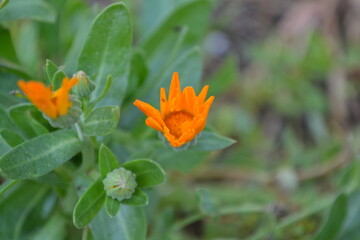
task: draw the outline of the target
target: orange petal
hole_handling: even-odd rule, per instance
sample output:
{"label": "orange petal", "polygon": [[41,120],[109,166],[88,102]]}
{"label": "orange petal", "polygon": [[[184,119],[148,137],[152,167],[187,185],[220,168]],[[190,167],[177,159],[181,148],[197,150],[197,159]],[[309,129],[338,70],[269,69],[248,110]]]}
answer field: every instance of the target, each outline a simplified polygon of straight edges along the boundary
{"label": "orange petal", "polygon": [[55,102],[57,110],[59,114],[59,115],[63,115],[67,114],[68,109],[72,106],[72,104],[69,100],[69,92],[72,87],[76,84],[77,84],[78,80],[77,78],[67,79],[69,78],[64,78],[62,82],[62,86],[53,94],[53,98]]}
{"label": "orange petal", "polygon": [[18,83],[19,88],[25,93],[27,97],[36,107],[47,115],[52,118],[56,118],[57,114],[56,107],[52,101],[52,92],[50,88],[46,87],[43,83],[35,81],[30,81],[26,82],[22,80],[21,79]]}
{"label": "orange petal", "polygon": [[184,91],[183,89],[184,97],[184,102],[186,106],[188,112],[193,115],[196,114],[194,110],[195,106],[196,104],[197,106],[196,96],[194,88],[190,87],[185,87]]}
{"label": "orange petal", "polygon": [[149,104],[144,102],[140,100],[136,100],[133,104],[137,107],[148,117],[150,117],[157,121],[157,122],[162,124],[165,125],[161,116],[160,112],[155,108]]}
{"label": "orange petal", "polygon": [[198,102],[201,104],[204,102],[207,94],[208,93],[209,85],[205,85],[207,86],[204,86],[197,98],[198,98]]}
{"label": "orange petal", "polygon": [[148,118],[147,118],[145,122],[146,124],[147,125],[152,128],[158,131],[163,132],[163,128],[160,123],[159,123],[154,119],[150,117]]}
{"label": "orange petal", "polygon": [[171,83],[169,93],[169,97],[168,99],[169,101],[174,98],[180,96],[181,92],[180,81],[179,76],[177,72],[174,72],[173,74]]}
{"label": "orange petal", "polygon": [[194,139],[196,134],[195,135],[195,131],[192,129],[190,129],[184,133],[179,139],[179,142],[183,143],[183,144],[190,141]]}
{"label": "orange petal", "polygon": [[206,123],[206,118],[201,118],[196,121],[195,122],[193,128],[194,126],[195,133],[196,135],[200,133],[205,127]]}
{"label": "orange petal", "polygon": [[160,109],[162,116],[164,116],[168,114],[168,109],[167,107],[168,103],[167,101],[165,88],[161,88],[160,91]]}
{"label": "orange petal", "polygon": [[207,118],[209,110],[214,100],[214,96],[210,96],[212,97],[209,97],[203,105],[202,108],[201,114],[206,118]]}
{"label": "orange petal", "polygon": [[178,140],[173,135],[169,133],[165,133],[164,135],[168,141],[173,147],[177,147],[178,145]]}

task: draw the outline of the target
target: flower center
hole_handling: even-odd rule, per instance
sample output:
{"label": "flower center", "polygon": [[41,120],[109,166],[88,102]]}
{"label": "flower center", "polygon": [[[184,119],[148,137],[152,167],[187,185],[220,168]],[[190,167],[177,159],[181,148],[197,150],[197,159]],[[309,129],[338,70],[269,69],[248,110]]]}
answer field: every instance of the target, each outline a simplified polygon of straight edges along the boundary
{"label": "flower center", "polygon": [[194,116],[184,111],[176,111],[178,112],[173,112],[166,116],[164,120],[164,121],[166,125],[169,129],[170,133],[176,137],[177,138],[181,137],[183,134],[182,129],[182,125],[187,122],[192,121],[193,117]]}

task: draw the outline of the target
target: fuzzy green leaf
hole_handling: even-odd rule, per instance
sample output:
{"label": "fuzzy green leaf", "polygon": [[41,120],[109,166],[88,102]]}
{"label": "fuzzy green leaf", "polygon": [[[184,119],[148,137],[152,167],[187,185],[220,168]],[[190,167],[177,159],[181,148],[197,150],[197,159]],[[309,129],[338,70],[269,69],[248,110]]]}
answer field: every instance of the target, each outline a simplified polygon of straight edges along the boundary
{"label": "fuzzy green leaf", "polygon": [[51,81],[54,91],[55,90],[59,89],[61,87],[63,79],[67,77],[66,72],[65,74],[64,69],[63,67],[59,67],[57,71],[54,74]]}
{"label": "fuzzy green leaf", "polygon": [[6,8],[2,9],[0,16],[0,21],[11,21],[23,19],[28,19],[40,21],[51,22],[55,21],[56,15],[55,11],[49,5],[49,4],[44,1],[40,0],[12,0],[7,4]]}
{"label": "fuzzy green leaf", "polygon": [[99,164],[100,174],[102,179],[105,179],[107,174],[117,168],[119,168],[119,164],[115,156],[108,147],[104,146],[106,145],[102,145],[100,146],[99,155]]}
{"label": "fuzzy green leaf", "polygon": [[46,61],[45,68],[46,74],[49,82],[51,83],[53,78],[54,74],[59,70],[57,65],[53,62],[51,60],[47,59]]}
{"label": "fuzzy green leaf", "polygon": [[145,187],[151,187],[160,184],[165,181],[166,177],[164,170],[163,170],[159,164],[151,160],[145,159],[137,159],[139,160],[134,160],[127,162],[124,164],[122,166],[136,175],[136,181],[138,185],[138,187],[142,188]]}
{"label": "fuzzy green leaf", "polygon": [[37,137],[23,143],[17,146],[0,158],[0,169],[3,176],[12,179],[20,179],[38,177],[47,173],[61,165],[70,159],[81,150],[82,145],[76,133],[71,130],[60,130]]}
{"label": "fuzzy green leaf", "polygon": [[163,37],[172,32],[177,31],[180,27],[187,26],[189,32],[185,41],[186,46],[192,46],[200,41],[204,36],[208,28],[211,9],[211,5],[209,1],[200,0],[198,1],[192,1],[176,9],[165,19],[164,18],[162,22],[157,28],[157,29],[147,36],[142,42],[142,46],[149,55],[159,50],[163,44],[165,38]]}
{"label": "fuzzy green leaf", "polygon": [[144,212],[142,208],[124,205],[121,205],[119,213],[115,217],[111,217],[106,213],[104,209],[100,211],[93,221],[90,225],[90,227],[94,240],[146,240],[146,221]]}
{"label": "fuzzy green leaf", "polygon": [[105,193],[103,185],[101,178],[100,178],[95,182],[86,190],[77,203],[74,209],[73,216],[73,221],[74,225],[78,228],[82,228],[89,224],[94,218],[98,213],[103,205],[105,197]]}
{"label": "fuzzy green leaf", "polygon": [[131,53],[132,33],[131,23],[129,13],[124,4],[120,3],[116,3],[107,7],[97,16],[92,25],[78,60],[77,70],[82,70],[88,75],[96,74],[95,85],[97,86],[92,95],[92,99],[97,99],[100,95],[106,83],[106,77],[110,74],[114,76],[113,87],[108,92],[106,96],[100,101],[100,105],[120,105],[124,97],[126,91]]}
{"label": "fuzzy green leaf", "polygon": [[110,134],[116,127],[120,117],[120,112],[119,107],[115,106],[108,106],[104,107],[98,108],[92,111],[89,116],[85,119],[84,124],[84,134],[90,136],[104,136]]}

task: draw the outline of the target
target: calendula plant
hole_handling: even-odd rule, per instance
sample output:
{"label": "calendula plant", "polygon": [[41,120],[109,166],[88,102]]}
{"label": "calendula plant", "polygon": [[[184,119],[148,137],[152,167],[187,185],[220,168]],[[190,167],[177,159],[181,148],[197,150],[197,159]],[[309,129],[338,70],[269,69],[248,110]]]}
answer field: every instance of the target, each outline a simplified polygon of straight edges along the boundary
{"label": "calendula plant", "polygon": [[[115,3],[103,8],[90,8],[84,1],[0,0],[0,234],[0,239],[131,239],[138,240],[145,239],[151,231],[146,225],[152,210],[162,196],[155,187],[165,182],[172,169],[188,171],[195,167],[213,151],[220,150],[232,145],[235,141],[219,134],[205,124],[215,96],[206,97],[210,86],[205,85],[200,92],[202,65],[202,58],[198,46],[206,33],[211,4],[207,1],[192,1],[179,6],[149,33],[133,44],[133,27],[137,23],[136,16],[130,13],[125,3]],[[144,117],[139,110],[147,116],[144,124]],[[151,105],[160,106],[160,111]]]}

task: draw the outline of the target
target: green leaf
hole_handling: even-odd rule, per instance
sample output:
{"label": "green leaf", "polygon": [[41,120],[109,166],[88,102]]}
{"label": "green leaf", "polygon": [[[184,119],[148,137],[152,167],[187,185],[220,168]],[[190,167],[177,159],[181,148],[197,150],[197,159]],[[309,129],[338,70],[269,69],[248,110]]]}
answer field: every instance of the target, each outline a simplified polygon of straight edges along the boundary
{"label": "green leaf", "polygon": [[360,198],[360,191],[358,188],[357,191],[348,196],[348,202],[347,213],[346,218],[344,223],[342,226],[342,230],[340,236],[336,239],[343,240],[358,240],[360,237],[360,204],[359,206]]}
{"label": "green leaf", "polygon": [[115,217],[111,217],[102,209],[90,225],[90,227],[94,240],[146,240],[146,224],[145,215],[142,208],[134,207],[133,206],[121,205],[119,213]]}
{"label": "green leaf", "polygon": [[[27,222],[27,218],[31,212],[41,201],[45,196],[49,189],[40,184],[32,182],[28,182],[22,181],[14,186],[8,191],[4,193],[1,197],[0,206],[0,233],[1,239],[26,239],[26,237],[22,234],[22,230],[24,230],[24,226]],[[33,227],[39,227],[33,223]]]}
{"label": "green leaf", "polygon": [[238,68],[235,57],[231,55],[226,58],[224,62],[220,68],[211,78],[208,82],[209,86],[209,91],[208,95],[210,96],[214,96],[219,95],[227,91],[233,84],[238,78]]}
{"label": "green leaf", "polygon": [[94,218],[98,213],[103,205],[105,197],[105,193],[103,184],[101,178],[96,181],[86,190],[77,203],[74,209],[73,216],[73,221],[74,225],[78,228],[82,228],[89,224]]}
{"label": "green leaf", "polygon": [[106,196],[105,201],[105,207],[106,211],[109,215],[110,216],[115,217],[118,212],[120,208],[120,201],[119,201],[108,196]]}
{"label": "green leaf", "polygon": [[48,130],[39,122],[33,117],[37,114],[39,114],[39,110],[33,105],[29,103],[26,103],[22,104],[16,105],[10,108],[9,109],[9,114],[12,119],[18,126],[23,132],[26,137],[28,138],[32,138],[42,134],[48,133]]}
{"label": "green leaf", "polygon": [[0,135],[9,146],[14,147],[20,144],[25,141],[18,135],[18,134],[12,131],[6,129],[2,129],[1,131],[0,129]]}
{"label": "green leaf", "polygon": [[15,47],[17,51],[17,56],[19,60],[20,65],[24,67],[31,75],[33,77],[30,79],[42,79],[42,77],[38,76],[40,65],[41,60],[42,62],[41,55],[41,50],[40,42],[42,38],[40,31],[40,25],[35,22],[29,21],[24,21],[17,30],[17,37],[13,40],[15,40]]}
{"label": "green leaf", "polygon": [[54,90],[56,90],[60,88],[62,84],[63,79],[67,77],[66,72],[65,74],[64,69],[63,67],[59,67],[59,69],[57,70],[53,76],[53,77],[51,82]]}
{"label": "green leaf", "polygon": [[8,3],[7,7],[1,10],[0,18],[0,22],[3,21],[11,21],[23,19],[28,19],[47,22],[54,22],[56,17],[56,13],[45,1],[39,0],[13,0]]}
{"label": "green leaf", "polygon": [[6,6],[9,1],[10,0],[1,0],[0,3],[0,9]]}
{"label": "green leaf", "polygon": [[[12,42],[11,36],[9,30],[1,26],[0,27],[0,46],[2,46],[2,50],[0,52],[0,59],[4,59],[11,62],[16,63],[18,62],[15,49]],[[0,4],[0,9],[1,7],[1,2]]]}
{"label": "green leaf", "polygon": [[110,134],[116,127],[120,117],[120,112],[119,107],[115,106],[106,106],[104,107],[98,108],[92,111],[89,116],[85,119],[84,124],[84,134],[90,136],[104,136]]}
{"label": "green leaf", "polygon": [[45,69],[47,76],[49,82],[52,83],[52,80],[55,73],[59,70],[57,65],[53,62],[50,60],[48,59],[46,60]]}
{"label": "green leaf", "polygon": [[0,128],[9,129],[7,130],[17,131],[17,128],[13,121],[10,118],[8,114],[4,109],[0,107]]}
{"label": "green leaf", "polygon": [[109,90],[112,84],[113,80],[113,79],[112,75],[108,75],[104,88],[102,92],[98,98],[90,102],[84,115],[85,115],[86,118],[89,114],[97,104],[97,103],[101,101]]}
{"label": "green leaf", "polygon": [[194,47],[187,51],[183,54],[172,64],[164,71],[164,74],[159,77],[160,81],[156,80],[149,85],[149,84],[143,88],[148,93],[147,100],[150,104],[158,104],[159,98],[159,88],[164,87],[168,90],[172,79],[173,72],[178,72],[181,81],[181,85],[182,89],[186,86],[192,86],[195,90],[199,90],[202,72],[202,60],[201,53],[198,47]]}
{"label": "green leaf", "polygon": [[138,185],[139,188],[147,187],[151,187],[160,184],[165,181],[166,177],[164,170],[163,170],[159,164],[151,160],[145,159],[137,159],[139,160],[134,160],[127,162],[124,164],[122,166],[136,175],[136,181]]}
{"label": "green leaf", "polygon": [[0,158],[0,169],[3,176],[12,179],[20,179],[38,177],[47,173],[61,165],[70,159],[81,150],[82,143],[75,132],[71,130],[60,130],[37,137],[23,143],[17,146]]}
{"label": "green leaf", "polygon": [[120,105],[124,97],[126,89],[131,55],[132,33],[131,23],[129,13],[124,4],[120,3],[116,3],[107,7],[97,16],[92,25],[82,50],[78,59],[77,70],[82,70],[88,75],[96,74],[95,82],[96,88],[93,93],[92,99],[97,99],[100,95],[102,90],[105,86],[106,78],[110,73],[114,77],[113,86],[108,92],[106,96],[100,101],[100,105]]}
{"label": "green leaf", "polygon": [[47,220],[45,224],[40,231],[35,234],[31,239],[36,240],[44,240],[48,239],[55,240],[59,240],[66,239],[66,228],[67,220],[63,215],[63,214],[57,212]]}
{"label": "green leaf", "polygon": [[131,197],[130,199],[125,199],[121,201],[121,203],[129,205],[138,206],[138,207],[142,206],[146,206],[148,203],[148,198],[147,194],[142,191],[138,188],[137,187],[134,193]]}
{"label": "green leaf", "polygon": [[200,137],[195,145],[190,147],[189,149],[200,151],[214,151],[223,149],[230,146],[236,142],[235,140],[222,136],[214,132],[204,131],[203,130]]}
{"label": "green leaf", "polygon": [[162,45],[165,36],[178,29],[181,27],[186,26],[189,28],[189,32],[185,41],[187,46],[192,46],[199,43],[204,36],[207,30],[209,23],[211,8],[210,2],[201,0],[199,1],[193,1],[186,4],[174,10],[167,18],[163,20],[159,27],[144,39],[141,43],[141,45],[147,53],[150,55],[158,50]]}
{"label": "green leaf", "polygon": [[109,148],[102,144],[100,147],[99,152],[99,166],[101,178],[104,179],[106,178],[107,173],[112,172],[114,169],[119,168],[119,164],[115,156],[111,151]]}
{"label": "green leaf", "polygon": [[337,237],[339,234],[342,227],[347,214],[347,196],[344,194],[340,194],[335,200],[332,206],[327,220],[318,233],[315,238],[315,240],[333,240],[338,239]]}

